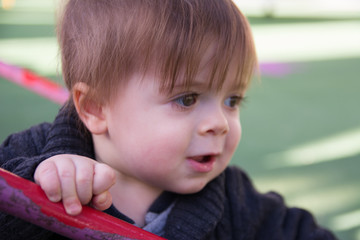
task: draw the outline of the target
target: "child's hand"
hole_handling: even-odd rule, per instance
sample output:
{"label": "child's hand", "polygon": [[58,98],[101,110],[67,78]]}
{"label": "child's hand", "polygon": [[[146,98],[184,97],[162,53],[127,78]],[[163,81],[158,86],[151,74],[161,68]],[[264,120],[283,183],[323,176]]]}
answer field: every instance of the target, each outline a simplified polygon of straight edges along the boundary
{"label": "child's hand", "polygon": [[39,184],[51,201],[56,202],[62,200],[64,206],[67,213],[71,215],[76,215],[80,213],[83,205],[91,203],[96,208],[100,210],[104,210],[111,206],[112,200],[111,196],[108,190],[115,182],[115,173],[112,168],[104,164],[99,163],[89,158],[76,155],[65,154],[54,156],[42,162],[36,169],[34,177],[37,184]]}

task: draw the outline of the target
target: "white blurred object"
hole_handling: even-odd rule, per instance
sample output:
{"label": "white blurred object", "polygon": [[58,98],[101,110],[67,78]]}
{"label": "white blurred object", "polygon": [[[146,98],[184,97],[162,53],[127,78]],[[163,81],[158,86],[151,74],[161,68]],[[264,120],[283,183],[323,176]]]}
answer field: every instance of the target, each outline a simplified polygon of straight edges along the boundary
{"label": "white blurred object", "polygon": [[360,21],[353,20],[347,21],[324,21],[318,22],[285,24],[257,25],[252,26],[254,37],[259,59],[262,62],[291,62],[338,59],[351,58],[356,58],[360,57]]}
{"label": "white blurred object", "polygon": [[283,17],[294,17],[298,16],[305,17],[345,17],[347,18],[360,17],[360,0],[233,0],[244,13],[246,15],[268,16]]}

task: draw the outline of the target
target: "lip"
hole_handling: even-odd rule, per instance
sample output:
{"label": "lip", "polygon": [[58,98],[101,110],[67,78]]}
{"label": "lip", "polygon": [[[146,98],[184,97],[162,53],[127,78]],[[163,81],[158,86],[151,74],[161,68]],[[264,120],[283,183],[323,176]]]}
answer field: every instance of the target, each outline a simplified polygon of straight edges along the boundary
{"label": "lip", "polygon": [[[216,155],[201,155],[203,156],[199,156],[189,157],[188,156],[187,161],[192,169],[193,170],[196,172],[201,173],[207,173],[212,171],[214,167],[214,164],[216,160]],[[202,161],[198,160],[201,158],[202,159],[207,158],[206,161]]]}

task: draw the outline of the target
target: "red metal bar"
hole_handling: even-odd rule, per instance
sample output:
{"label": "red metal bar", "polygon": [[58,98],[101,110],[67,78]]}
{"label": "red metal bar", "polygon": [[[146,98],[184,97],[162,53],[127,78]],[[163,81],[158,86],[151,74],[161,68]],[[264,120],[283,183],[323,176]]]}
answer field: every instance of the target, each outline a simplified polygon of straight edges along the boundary
{"label": "red metal bar", "polygon": [[0,168],[0,211],[2,211],[20,218],[49,230],[73,239],[89,239],[89,235],[91,239],[130,239],[159,240],[164,239],[121,220],[87,206],[84,206],[81,214],[77,216],[71,216],[66,213],[62,203],[54,203],[48,200],[45,194],[38,185],[28,180],[24,179],[5,170]]}

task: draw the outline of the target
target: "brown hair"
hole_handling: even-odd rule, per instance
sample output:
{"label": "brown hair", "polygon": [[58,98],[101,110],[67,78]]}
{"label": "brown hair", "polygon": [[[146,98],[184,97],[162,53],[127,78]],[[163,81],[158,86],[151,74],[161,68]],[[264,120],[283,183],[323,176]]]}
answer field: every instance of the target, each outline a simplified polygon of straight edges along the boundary
{"label": "brown hair", "polygon": [[244,89],[247,87],[257,63],[255,49],[249,25],[246,19],[231,0],[68,0],[60,17],[58,28],[58,36],[62,59],[62,71],[65,82],[70,91],[76,82],[84,82],[90,86],[89,99],[101,102],[109,101],[119,83],[124,82],[135,72],[146,73],[150,66],[155,66],[160,76],[162,89],[171,91],[179,77],[184,78],[185,85],[189,85],[198,72],[200,63],[207,49],[211,46],[215,45],[212,61],[212,69],[210,74],[209,85],[221,88],[229,68],[230,63],[235,62],[237,69],[236,79],[239,86]]}

